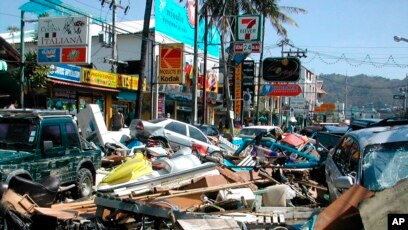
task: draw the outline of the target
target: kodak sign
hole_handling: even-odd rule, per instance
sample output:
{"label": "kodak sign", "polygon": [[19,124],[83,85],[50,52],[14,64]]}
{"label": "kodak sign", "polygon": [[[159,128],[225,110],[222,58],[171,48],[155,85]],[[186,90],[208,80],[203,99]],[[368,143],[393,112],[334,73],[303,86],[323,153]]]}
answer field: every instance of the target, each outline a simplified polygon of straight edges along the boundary
{"label": "kodak sign", "polygon": [[181,43],[175,43],[173,44],[164,44],[160,45],[160,59],[158,79],[158,84],[182,84],[183,80],[183,53],[184,45]]}

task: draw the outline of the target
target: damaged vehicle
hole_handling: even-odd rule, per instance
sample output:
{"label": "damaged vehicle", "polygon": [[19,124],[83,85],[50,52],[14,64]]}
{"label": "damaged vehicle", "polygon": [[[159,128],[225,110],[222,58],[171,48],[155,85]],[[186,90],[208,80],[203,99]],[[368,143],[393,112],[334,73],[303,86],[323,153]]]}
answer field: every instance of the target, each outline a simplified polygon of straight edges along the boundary
{"label": "damaged vehicle", "polygon": [[160,118],[147,121],[136,119],[132,120],[129,128],[131,137],[136,138],[143,143],[147,143],[147,139],[158,140],[162,148],[169,146],[175,151],[183,147],[188,147],[192,148],[194,144],[198,144],[205,147],[210,155],[215,155],[219,156],[223,155],[221,148],[211,143],[207,136],[199,129],[194,126],[180,121],[167,118]]}
{"label": "damaged vehicle", "polygon": [[325,165],[326,179],[330,195],[331,202],[335,200],[346,190],[354,184],[358,184],[372,191],[380,191],[391,187],[401,180],[408,177],[408,166],[407,162],[408,154],[408,125],[403,125],[399,126],[389,126],[368,128],[350,132],[346,134],[330,152],[326,160]]}
{"label": "damaged vehicle", "polygon": [[0,110],[0,173],[1,181],[7,184],[17,176],[29,180],[36,182],[46,180],[49,176],[54,176],[59,179],[61,186],[70,186],[76,188],[72,194],[74,198],[89,197],[92,193],[95,182],[96,175],[96,171],[101,165],[101,150],[91,143],[80,137],[77,126],[72,117],[67,111],[36,110],[24,109],[17,109],[13,110]]}

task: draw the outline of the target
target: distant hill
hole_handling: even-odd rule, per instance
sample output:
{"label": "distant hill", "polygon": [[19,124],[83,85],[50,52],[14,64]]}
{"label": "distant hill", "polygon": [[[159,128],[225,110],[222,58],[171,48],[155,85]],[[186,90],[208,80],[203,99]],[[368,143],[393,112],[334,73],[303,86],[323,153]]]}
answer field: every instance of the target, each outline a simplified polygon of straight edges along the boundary
{"label": "distant hill", "polygon": [[325,103],[345,102],[346,94],[346,81],[347,83],[347,94],[348,106],[367,106],[376,108],[376,109],[395,106],[401,106],[404,101],[393,99],[393,95],[400,94],[399,88],[407,86],[407,79],[402,80],[394,79],[389,79],[382,77],[376,77],[364,75],[349,76],[347,77],[343,75],[335,74],[322,74],[318,76],[318,80],[323,80],[323,88],[327,93],[321,100]]}

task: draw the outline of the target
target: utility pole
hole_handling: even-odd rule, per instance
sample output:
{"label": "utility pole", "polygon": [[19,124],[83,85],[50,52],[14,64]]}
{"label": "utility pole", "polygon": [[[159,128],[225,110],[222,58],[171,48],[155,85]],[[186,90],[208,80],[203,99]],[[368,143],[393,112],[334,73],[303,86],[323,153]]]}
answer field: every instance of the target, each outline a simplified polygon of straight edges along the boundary
{"label": "utility pole", "polygon": [[117,43],[116,22],[117,8],[119,8],[124,9],[125,13],[126,14],[129,8],[129,6],[125,7],[119,4],[116,4],[116,0],[102,0],[101,4],[102,6],[106,3],[109,4],[109,8],[112,10],[112,18],[111,35],[112,33],[111,42],[112,51],[111,54],[111,72],[116,74],[117,70],[118,59],[117,54]]}
{"label": "utility pole", "polygon": [[[257,120],[259,123],[259,104],[260,100],[261,82],[262,75],[263,63],[263,55],[264,43],[265,19],[265,15],[263,15],[262,18],[262,24],[263,22],[262,29],[263,27],[262,36],[262,44],[260,56],[259,61],[258,79],[258,84],[257,99],[257,103],[256,112]],[[250,115],[250,110],[249,113]]]}
{"label": "utility pole", "polygon": [[205,26],[204,33],[204,58],[203,77],[203,124],[207,124],[208,123],[207,118],[207,109],[206,94],[207,70],[207,59],[208,47],[207,49],[208,41],[208,33],[207,29],[208,25],[208,16],[207,7],[205,7],[204,12],[204,20],[205,18],[204,25]]}
{"label": "utility pole", "polygon": [[[348,101],[348,77],[346,73],[345,80],[345,111],[347,111]],[[351,117],[351,114],[350,115]]]}
{"label": "utility pole", "polygon": [[116,0],[112,0],[111,4],[112,10],[112,43],[111,41],[112,49],[112,58],[114,61],[112,64],[111,68],[111,72],[114,73],[118,72],[117,71],[117,62],[116,64],[117,58],[117,46],[116,42],[117,38],[116,27]]}
{"label": "utility pole", "polygon": [[24,16],[25,12],[23,11],[21,11],[21,19],[20,38],[20,100],[21,108],[25,109],[24,98],[24,88],[25,78],[24,74],[25,62],[25,51],[24,32],[24,27],[25,23],[24,20]]}
{"label": "utility pole", "polygon": [[197,108],[198,110],[197,101],[197,87],[198,83],[197,74],[197,68],[198,60],[197,62],[198,50],[198,0],[195,0],[195,9],[194,13],[195,17],[194,28],[194,48],[193,69],[193,88],[192,97],[193,103],[192,114],[192,118],[190,122],[190,123],[195,124],[197,124]]}

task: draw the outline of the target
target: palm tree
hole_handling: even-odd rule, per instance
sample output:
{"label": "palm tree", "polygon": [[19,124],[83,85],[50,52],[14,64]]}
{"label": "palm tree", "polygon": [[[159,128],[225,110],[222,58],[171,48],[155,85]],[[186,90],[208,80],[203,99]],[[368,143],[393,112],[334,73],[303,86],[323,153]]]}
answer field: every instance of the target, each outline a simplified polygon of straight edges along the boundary
{"label": "palm tree", "polygon": [[[243,14],[261,14],[265,18],[269,19],[273,27],[277,32],[277,34],[286,38],[288,32],[282,24],[288,24],[293,26],[297,26],[297,23],[285,13],[307,13],[304,9],[294,7],[280,6],[277,5],[278,0],[226,0],[222,1],[216,0],[206,0],[203,4],[203,6],[200,11],[203,12],[205,8],[210,10],[210,18],[208,26],[217,26],[223,35],[228,32],[228,28],[234,28],[234,20],[228,21],[224,19],[237,16]],[[232,59],[230,55],[229,55],[227,60],[224,60],[224,49],[221,45],[222,58],[224,63],[224,76],[228,76],[226,65],[230,67]],[[229,99],[229,91],[228,80],[225,80],[226,86],[227,107],[230,108],[231,106]],[[228,119],[231,130],[231,134],[233,135],[233,124],[232,119]],[[260,61],[264,57],[262,52],[260,55]],[[265,19],[263,21],[263,31],[265,28]],[[259,104],[257,106],[257,116],[259,116],[258,112]],[[222,44],[224,42],[222,37]],[[257,101],[259,102],[259,96]],[[262,34],[264,35],[264,30]]]}
{"label": "palm tree", "polygon": [[288,24],[293,26],[297,26],[297,23],[290,17],[284,12],[297,14],[301,13],[305,13],[307,12],[303,9],[295,7],[281,6],[277,5],[278,0],[228,0],[224,1],[214,0],[206,0],[203,5],[201,12],[206,6],[211,11],[210,15],[211,19],[209,20],[210,26],[215,24],[222,30],[226,28],[222,26],[222,19],[227,15],[231,15],[236,16],[242,14],[260,14],[266,18],[269,19],[272,25],[276,30],[279,35],[286,37],[287,31],[283,25],[284,24]]}
{"label": "palm tree", "polygon": [[20,30],[19,27],[18,27],[14,25],[11,25],[7,27],[7,29],[12,37],[12,41],[14,45],[14,34]]}

